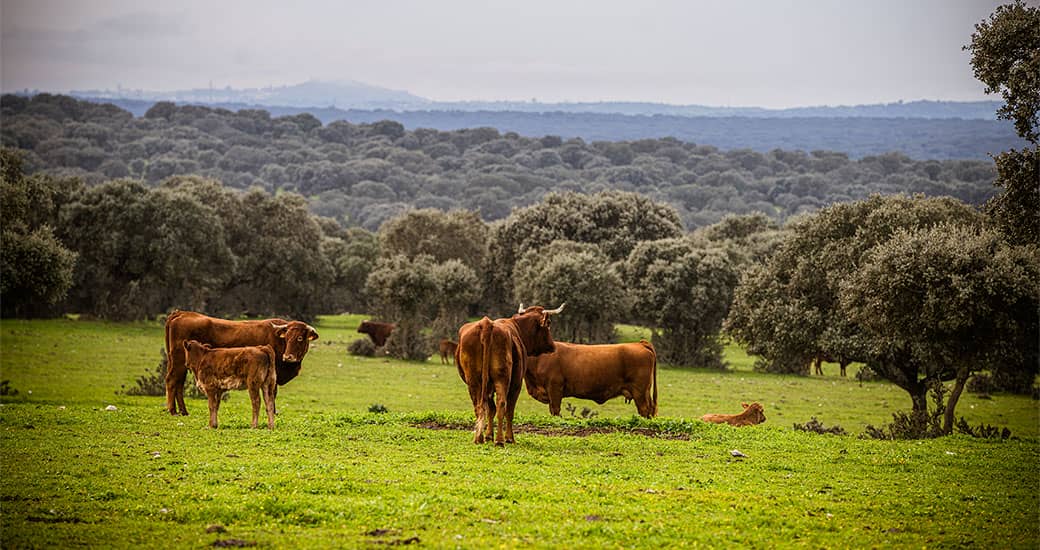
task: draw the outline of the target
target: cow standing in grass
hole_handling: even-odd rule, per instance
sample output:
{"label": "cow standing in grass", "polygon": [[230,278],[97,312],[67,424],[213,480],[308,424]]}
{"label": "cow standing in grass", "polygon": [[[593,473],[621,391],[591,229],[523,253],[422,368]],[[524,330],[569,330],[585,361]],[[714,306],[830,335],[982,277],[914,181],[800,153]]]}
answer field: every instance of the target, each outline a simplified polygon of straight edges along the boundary
{"label": "cow standing in grass", "polygon": [[191,339],[217,348],[270,345],[274,352],[278,386],[286,384],[299,374],[304,356],[308,352],[310,343],[318,338],[318,333],[308,324],[298,321],[288,321],[281,319],[270,319],[259,321],[232,321],[211,317],[195,312],[176,310],[168,316],[165,327],[166,348],[168,357],[168,369],[166,377],[166,390],[167,410],[171,415],[188,414],[184,400],[184,386],[187,370],[184,343]]}
{"label": "cow standing in grass", "polygon": [[248,389],[252,405],[252,427],[257,428],[260,405],[261,393],[265,402],[269,429],[274,429],[275,393],[277,377],[275,353],[270,345],[227,348],[215,348],[192,339],[183,343],[187,361],[187,366],[194,374],[197,386],[207,395],[210,417],[209,426],[214,429],[218,427],[217,416],[223,394],[230,390]]}
{"label": "cow standing in grass", "polygon": [[439,344],[439,353],[443,364],[449,364],[449,357],[453,363],[454,357],[458,343],[447,339],[442,339]]}
{"label": "cow standing in grass", "polygon": [[[525,308],[521,305],[518,313],[510,318],[493,321],[486,317],[478,321],[465,324],[460,328],[455,356],[456,365],[461,378],[467,384],[476,417],[474,444],[494,439],[497,446],[515,442],[512,424],[516,402],[522,389],[527,357],[553,352],[554,348],[550,327],[552,315],[560,313],[565,305],[553,310],[546,310],[539,305]],[[497,415],[498,432],[496,435],[490,420]]]}
{"label": "cow standing in grass", "polygon": [[366,320],[362,320],[356,332],[368,335],[376,347],[383,347],[395,328],[397,324]]}
{"label": "cow standing in grass", "polygon": [[751,404],[742,403],[744,410],[741,414],[706,414],[700,418],[702,421],[721,424],[725,423],[736,427],[756,425],[764,422],[766,419],[762,405],[756,402]]}
{"label": "cow standing in grass", "polygon": [[657,415],[656,353],[652,344],[644,339],[637,343],[589,345],[555,342],[555,352],[528,358],[527,369],[524,376],[528,393],[538,401],[548,404],[552,415],[559,416],[562,399],[566,397],[589,399],[601,404],[615,397],[624,396],[627,402],[635,400],[638,413],[643,417],[650,418]]}

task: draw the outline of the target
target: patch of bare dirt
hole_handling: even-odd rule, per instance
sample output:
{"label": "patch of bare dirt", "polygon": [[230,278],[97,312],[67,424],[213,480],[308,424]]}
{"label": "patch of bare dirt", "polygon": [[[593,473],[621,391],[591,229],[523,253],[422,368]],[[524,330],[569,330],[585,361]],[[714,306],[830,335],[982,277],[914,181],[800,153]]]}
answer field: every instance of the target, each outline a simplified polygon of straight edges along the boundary
{"label": "patch of bare dirt", "polygon": [[[514,432],[534,434],[546,436],[562,436],[585,437],[595,434],[622,433],[630,433],[648,437],[675,440],[689,440],[689,434],[665,432],[646,428],[587,427],[545,427],[520,424],[514,424]],[[438,430],[450,429],[455,430],[472,430],[474,426],[456,423],[441,423],[432,421],[416,424],[417,427]]]}

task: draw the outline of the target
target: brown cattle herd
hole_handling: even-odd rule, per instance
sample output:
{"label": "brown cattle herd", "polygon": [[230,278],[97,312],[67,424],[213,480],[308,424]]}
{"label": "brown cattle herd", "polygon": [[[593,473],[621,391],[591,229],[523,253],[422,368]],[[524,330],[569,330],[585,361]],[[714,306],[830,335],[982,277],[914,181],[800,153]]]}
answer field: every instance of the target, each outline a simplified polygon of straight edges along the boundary
{"label": "brown cattle herd", "polygon": [[[440,340],[438,350],[443,364],[453,361],[468,390],[475,416],[474,444],[493,440],[498,445],[514,442],[513,425],[514,409],[525,382],[529,396],[548,405],[551,414],[559,417],[562,399],[568,397],[592,400],[599,404],[620,396],[627,402],[635,401],[637,412],[648,419],[658,415],[657,356],[653,345],[644,339],[637,343],[589,345],[553,341],[550,319],[563,311],[565,303],[554,309],[523,305],[510,317],[491,320],[488,316],[460,327],[457,341]],[[252,427],[257,428],[261,397],[265,404],[268,428],[273,429],[277,388],[298,376],[311,341],[318,339],[318,332],[306,323],[275,318],[257,321],[230,321],[188,311],[175,310],[166,319],[165,333],[168,367],[166,378],[166,408],[171,415],[188,415],[184,400],[184,385],[187,371],[191,369],[198,387],[207,395],[211,428],[217,428],[217,415],[222,395],[229,390],[248,389],[252,404]],[[766,421],[761,403],[743,404],[744,411],[738,414],[705,414],[701,421],[749,427]],[[357,331],[368,335],[377,347],[385,346],[396,325],[365,319]],[[820,354],[815,360],[817,366],[830,358]]]}

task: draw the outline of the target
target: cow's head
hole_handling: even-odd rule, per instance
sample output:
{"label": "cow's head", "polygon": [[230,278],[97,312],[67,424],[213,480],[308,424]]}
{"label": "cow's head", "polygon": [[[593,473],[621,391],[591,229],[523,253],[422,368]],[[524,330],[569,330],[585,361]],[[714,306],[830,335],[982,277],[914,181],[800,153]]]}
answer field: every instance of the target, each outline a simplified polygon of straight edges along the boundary
{"label": "cow's head", "polygon": [[194,340],[188,340],[183,342],[183,346],[187,354],[188,362],[193,364],[198,357],[212,349],[210,345]]}
{"label": "cow's head", "polygon": [[318,338],[318,334],[314,328],[307,324],[300,321],[292,321],[283,325],[272,323],[278,337],[285,340],[285,350],[281,359],[286,362],[301,362],[308,351],[310,342]]}
{"label": "cow's head", "polygon": [[743,416],[753,424],[760,424],[765,422],[766,418],[764,414],[764,409],[762,405],[756,402],[751,404],[743,403],[744,411],[741,416]]}
{"label": "cow's head", "polygon": [[555,352],[555,345],[551,333],[551,316],[562,312],[566,303],[553,310],[547,310],[540,306],[532,306],[525,308],[521,303],[517,314],[512,317],[518,328],[528,355],[533,356]]}
{"label": "cow's head", "polygon": [[360,324],[357,330],[358,333],[367,334],[371,333],[372,328],[368,320],[363,320]]}

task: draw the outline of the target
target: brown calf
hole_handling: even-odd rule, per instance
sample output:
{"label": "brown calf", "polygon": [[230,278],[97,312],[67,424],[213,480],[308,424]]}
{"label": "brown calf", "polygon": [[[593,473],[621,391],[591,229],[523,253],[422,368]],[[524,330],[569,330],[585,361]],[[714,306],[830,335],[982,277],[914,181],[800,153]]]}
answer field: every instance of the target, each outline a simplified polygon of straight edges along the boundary
{"label": "brown calf", "polygon": [[763,423],[766,419],[762,405],[756,402],[751,404],[742,403],[744,410],[742,413],[734,415],[730,414],[706,414],[700,418],[702,421],[721,424],[724,423],[734,426],[748,426]]}
{"label": "brown calf", "polygon": [[439,352],[443,364],[448,364],[450,358],[451,362],[454,362],[454,357],[457,346],[456,342],[446,339],[442,339],[439,344]]}
{"label": "brown calf", "polygon": [[275,399],[275,391],[277,379],[275,352],[270,345],[229,348],[213,348],[208,344],[203,344],[193,339],[184,343],[187,359],[187,366],[194,374],[197,386],[207,395],[210,415],[210,428],[217,428],[217,415],[222,395],[229,390],[248,389],[252,404],[252,427],[257,429],[261,392],[265,402],[269,428],[274,429]]}

